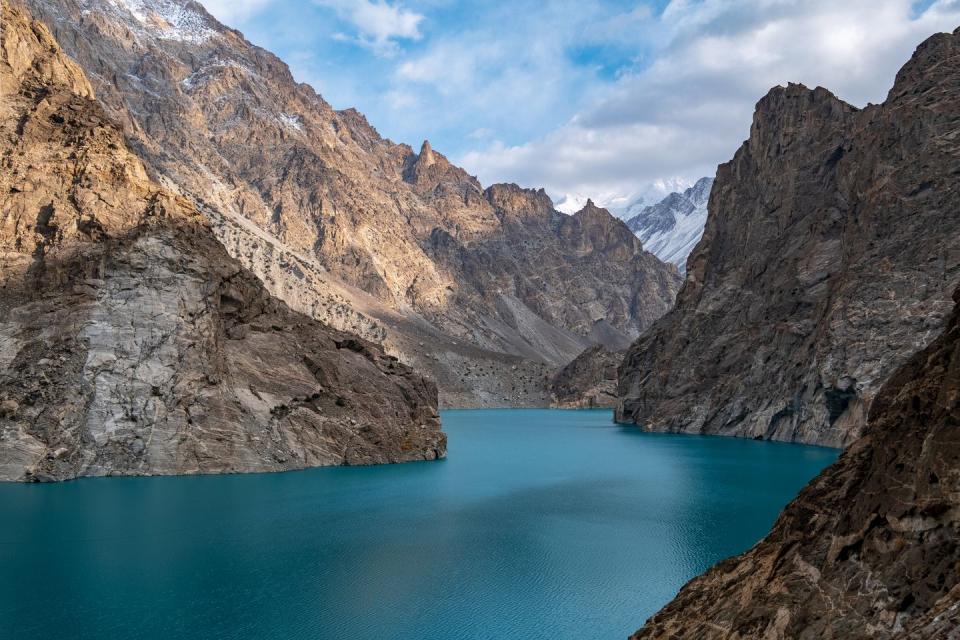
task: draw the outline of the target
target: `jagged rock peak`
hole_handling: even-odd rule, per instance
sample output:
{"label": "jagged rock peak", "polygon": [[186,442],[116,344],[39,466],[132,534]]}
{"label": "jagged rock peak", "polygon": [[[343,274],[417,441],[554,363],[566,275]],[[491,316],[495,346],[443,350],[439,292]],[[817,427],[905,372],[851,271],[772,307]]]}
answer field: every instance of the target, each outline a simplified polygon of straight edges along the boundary
{"label": "jagged rock peak", "polygon": [[606,218],[607,216],[616,219],[607,209],[597,206],[589,197],[583,207],[578,211],[573,214],[575,217],[588,218]]}
{"label": "jagged rock peak", "polygon": [[539,219],[545,222],[549,221],[554,215],[553,202],[543,189],[533,189],[523,188],[514,183],[498,183],[490,186],[484,192],[485,199],[490,203],[501,220],[508,219]]}
{"label": "jagged rock peak", "polygon": [[[200,26],[211,26],[217,37],[181,39],[172,32],[145,27],[124,3],[181,8],[184,16],[198,13],[188,0],[23,0],[35,15],[48,23],[71,55],[86,71],[102,101],[154,175],[200,202],[228,250],[264,279],[270,289],[299,310],[385,343],[405,361],[427,369],[457,405],[491,401],[503,406],[519,400],[512,388],[535,389],[542,400],[524,392],[524,401],[544,405],[548,393],[542,375],[520,380],[507,360],[521,358],[532,365],[515,371],[566,363],[589,345],[594,319],[603,317],[624,336],[635,336],[672,304],[678,282],[665,266],[624,253],[616,257],[577,253],[556,234],[559,217],[544,194],[489,201],[477,180],[425,144],[421,151],[383,139],[355,110],[335,111],[307,87],[296,83],[282,61],[204,16]],[[469,383],[469,367],[479,357],[497,368],[495,397]],[[381,319],[395,313],[411,321],[384,325]]]}
{"label": "jagged rock peak", "polygon": [[428,167],[435,164],[436,160],[431,146],[429,140],[424,140],[418,155],[418,163],[425,167]]}
{"label": "jagged rock peak", "polygon": [[682,192],[673,192],[656,204],[645,206],[637,213],[627,220],[627,225],[642,241],[644,248],[662,260],[676,265],[681,272],[685,271],[687,258],[702,237],[707,217],[708,202],[714,179],[708,176],[700,179],[691,187]]}

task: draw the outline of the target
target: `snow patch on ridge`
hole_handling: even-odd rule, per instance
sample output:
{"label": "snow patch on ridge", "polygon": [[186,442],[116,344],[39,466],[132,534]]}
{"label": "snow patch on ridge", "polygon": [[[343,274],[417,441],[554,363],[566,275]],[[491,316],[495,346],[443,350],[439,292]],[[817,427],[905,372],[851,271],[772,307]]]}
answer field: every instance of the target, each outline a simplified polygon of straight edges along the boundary
{"label": "snow patch on ridge", "polygon": [[210,26],[207,17],[183,3],[173,0],[107,0],[113,7],[126,10],[136,19],[143,31],[154,37],[167,40],[175,40],[193,44],[201,44],[217,34]]}
{"label": "snow patch on ridge", "polygon": [[279,113],[277,118],[281,124],[287,128],[300,132],[304,130],[299,116],[295,114]]}

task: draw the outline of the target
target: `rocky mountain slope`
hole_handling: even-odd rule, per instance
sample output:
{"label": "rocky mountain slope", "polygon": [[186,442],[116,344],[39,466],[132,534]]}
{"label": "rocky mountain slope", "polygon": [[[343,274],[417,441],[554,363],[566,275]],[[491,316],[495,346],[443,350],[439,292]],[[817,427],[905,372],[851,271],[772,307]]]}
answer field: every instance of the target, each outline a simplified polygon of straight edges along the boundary
{"label": "rocky mountain slope", "polygon": [[662,260],[676,265],[681,273],[685,273],[687,258],[701,238],[706,223],[708,202],[714,179],[705,177],[700,179],[691,187],[681,192],[673,192],[657,204],[646,206],[628,218],[627,225],[641,240],[645,248]]}
{"label": "rocky mountain slope", "polygon": [[675,308],[631,347],[620,370],[618,418],[655,430],[719,434],[844,446],[858,437],[874,394],[893,371],[938,334],[951,305],[950,296],[960,279],[960,190],[955,176],[960,172],[960,89],[960,36],[938,35],[925,42],[899,73],[885,103],[857,110],[821,88],[811,90],[799,85],[775,88],[758,103],[750,136],[731,161],[721,166],[712,189],[705,235],[688,260],[688,273]]}
{"label": "rocky mountain slope", "polygon": [[[960,310],[958,306],[943,335],[894,374],[876,396],[864,436],[852,445],[786,508],[767,537],[744,555],[725,561],[686,585],[673,602],[653,617],[634,638],[762,638],[771,640],[799,638],[954,638],[960,628],[960,546],[960,476],[957,463],[960,453]],[[953,296],[960,304],[960,290]]]}
{"label": "rocky mountain slope", "polygon": [[48,29],[5,0],[0,0],[2,35],[0,53],[0,291],[0,480],[56,480],[95,475],[266,471],[334,464],[357,464],[433,459],[445,454],[445,437],[440,430],[435,386],[370,343],[294,312],[266,292],[258,279],[227,254],[207,221],[190,202],[151,181],[143,164],[127,149],[123,134],[94,99],[94,91],[81,69],[63,53]]}
{"label": "rocky mountain slope", "polygon": [[593,344],[631,340],[671,307],[680,282],[677,272],[646,252],[619,221],[590,205],[572,218],[556,212],[545,193],[501,184],[486,189],[425,142],[419,152],[382,138],[356,110],[336,111],[309,87],[295,82],[284,63],[219,23],[191,0],[27,0],[34,14],[49,24],[67,51],[86,70],[108,112],[121,123],[131,145],[159,180],[197,202],[230,252],[263,280],[270,291],[297,309],[342,329],[357,332],[438,380],[446,405],[547,404],[549,372]]}

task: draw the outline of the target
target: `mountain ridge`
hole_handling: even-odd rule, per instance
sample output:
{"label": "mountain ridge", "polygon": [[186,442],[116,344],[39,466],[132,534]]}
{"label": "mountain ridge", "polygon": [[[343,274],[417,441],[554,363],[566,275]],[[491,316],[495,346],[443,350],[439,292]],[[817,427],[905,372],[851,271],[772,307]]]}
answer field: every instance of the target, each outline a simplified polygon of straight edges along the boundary
{"label": "mountain ridge", "polygon": [[28,7],[51,26],[68,51],[90,75],[101,100],[123,126],[129,141],[161,183],[194,199],[213,224],[228,250],[297,310],[382,343],[389,352],[438,381],[444,406],[524,406],[549,404],[549,373],[595,343],[597,336],[614,334],[616,342],[634,338],[670,307],[680,282],[678,274],[636,245],[623,244],[618,226],[591,215],[593,241],[600,227],[611,233],[611,255],[602,253],[603,242],[592,242],[593,252],[573,236],[579,224],[564,221],[543,192],[482,185],[427,144],[417,154],[410,146],[385,140],[357,110],[335,110],[307,86],[295,82],[284,62],[219,24],[198,5],[177,0],[28,0]]}

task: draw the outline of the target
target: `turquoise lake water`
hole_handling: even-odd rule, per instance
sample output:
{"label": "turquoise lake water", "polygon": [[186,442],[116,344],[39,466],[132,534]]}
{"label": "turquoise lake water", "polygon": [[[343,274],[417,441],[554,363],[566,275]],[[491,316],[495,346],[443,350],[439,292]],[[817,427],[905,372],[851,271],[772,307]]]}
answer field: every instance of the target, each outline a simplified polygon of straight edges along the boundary
{"label": "turquoise lake water", "polygon": [[450,443],[447,461],[362,468],[329,468],[277,474],[190,477],[90,479],[54,485],[0,485],[0,639],[18,639],[396,639],[623,639],[670,599],[684,582],[723,558],[745,550],[765,534],[783,506],[838,453],[830,449],[725,438],[648,434],[612,423],[610,411],[493,410],[443,412]]}

